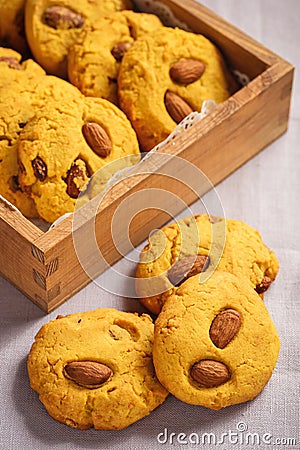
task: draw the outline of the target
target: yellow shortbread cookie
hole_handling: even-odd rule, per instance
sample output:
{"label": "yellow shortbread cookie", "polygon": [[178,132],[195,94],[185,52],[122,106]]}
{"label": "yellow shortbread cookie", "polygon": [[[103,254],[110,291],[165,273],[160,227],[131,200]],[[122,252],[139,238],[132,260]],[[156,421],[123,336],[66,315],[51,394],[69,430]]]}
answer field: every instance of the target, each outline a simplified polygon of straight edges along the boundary
{"label": "yellow shortbread cookie", "polygon": [[85,33],[83,38],[71,48],[68,57],[68,72],[70,81],[79,88],[82,93],[88,96],[102,97],[118,105],[117,90],[117,81],[120,63],[124,54],[136,39],[146,34],[153,32],[162,25],[158,17],[154,15],[150,14],[137,13],[132,11],[121,11],[99,19],[93,23]]}
{"label": "yellow shortbread cookie", "polygon": [[[74,104],[58,101],[40,109],[22,130],[18,145],[18,155],[20,163],[19,181],[22,188],[32,196],[36,205],[39,215],[48,222],[53,222],[62,215],[74,210],[78,195],[86,188],[91,176],[104,167],[109,169],[101,171],[102,177],[102,188],[113,173],[124,167],[135,164],[140,160],[140,153],[136,135],[124,113],[111,103],[103,99],[83,97]],[[111,165],[115,161],[119,162]]]}
{"label": "yellow shortbread cookie", "polygon": [[[210,41],[203,36],[177,29],[163,27],[152,34],[144,36],[137,40],[124,56],[120,69],[118,83],[120,105],[131,121],[136,131],[139,140],[144,151],[148,151],[157,144],[165,139],[174,129],[179,121],[191,111],[200,111],[204,100],[213,100],[217,103],[225,101],[237,87],[236,83],[226,67],[220,52]],[[170,109],[170,103],[174,104],[174,96],[176,96],[176,108]],[[196,74],[196,78],[192,77]]]}
{"label": "yellow shortbread cookie", "polygon": [[106,430],[122,429],[146,416],[164,401],[168,393],[158,381],[154,371],[152,359],[153,333],[153,323],[149,316],[123,312],[112,309],[98,309],[98,310],[75,314],[59,318],[44,325],[38,333],[32,346],[28,359],[28,372],[32,389],[39,393],[39,398],[53,418],[74,428],[85,429],[92,427]]}
{"label": "yellow shortbread cookie", "polygon": [[241,277],[247,278],[258,293],[263,294],[275,278],[278,272],[278,261],[274,253],[264,244],[258,231],[240,220],[213,218],[205,214],[201,214],[183,219],[160,230],[149,237],[149,243],[140,254],[140,261],[137,267],[136,276],[136,290],[142,304],[153,313],[158,314],[163,304],[174,288],[189,276],[202,271],[202,278],[209,277],[214,270],[229,272]]}
{"label": "yellow shortbread cookie", "polygon": [[79,0],[75,2],[71,0],[38,0],[27,0],[25,11],[25,23],[27,39],[31,50],[35,58],[48,73],[65,78],[67,77],[67,58],[69,49],[77,40],[85,27],[102,16],[124,9],[131,9],[132,5],[131,0]]}
{"label": "yellow shortbread cookie", "polygon": [[9,49],[0,49],[0,137],[0,194],[13,204],[27,217],[37,217],[37,212],[33,201],[29,196],[20,186],[18,176],[17,145],[21,131],[38,110],[50,102],[65,100],[73,107],[83,97],[77,89],[69,83],[58,78],[46,75],[43,69],[30,59],[20,64],[21,55]]}
{"label": "yellow shortbread cookie", "polygon": [[218,272],[204,283],[199,283],[199,276],[191,277],[180,286],[174,295],[168,299],[155,323],[155,334],[153,352],[154,365],[159,380],[174,396],[185,402],[213,409],[217,409],[251,400],[260,393],[270,378],[276,363],[280,345],[276,329],[263,302],[246,279],[239,278],[231,274]]}

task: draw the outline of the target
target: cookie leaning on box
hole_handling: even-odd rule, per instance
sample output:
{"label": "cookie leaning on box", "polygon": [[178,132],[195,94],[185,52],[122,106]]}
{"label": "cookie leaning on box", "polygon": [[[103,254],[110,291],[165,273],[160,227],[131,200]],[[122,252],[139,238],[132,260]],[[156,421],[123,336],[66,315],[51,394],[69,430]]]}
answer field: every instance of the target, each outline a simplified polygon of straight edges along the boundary
{"label": "cookie leaning on box", "polygon": [[225,101],[238,87],[226,66],[221,54],[213,44],[203,36],[191,33],[178,29],[163,27],[152,34],[144,36],[137,40],[124,56],[120,69],[118,81],[119,100],[121,106],[131,121],[144,151],[148,151],[167,137],[174,129],[179,122],[192,111],[200,111],[204,100],[214,100],[217,104]]}
{"label": "cookie leaning on box", "polygon": [[53,222],[65,213],[73,211],[80,193],[85,190],[90,179],[101,168],[101,176],[99,181],[103,190],[106,182],[116,171],[128,166],[136,164],[140,159],[140,153],[136,135],[124,113],[111,103],[103,99],[83,97],[75,105],[68,102],[61,102],[57,101],[39,109],[35,116],[25,125],[20,134],[18,145],[18,156],[20,164],[19,177],[19,182],[23,190],[30,194],[35,203],[39,216],[49,222]]}
{"label": "cookie leaning on box", "polygon": [[166,399],[168,393],[158,381],[155,374],[152,359],[153,334],[154,328],[151,318],[145,314],[141,315],[123,312],[112,309],[98,309],[98,310],[75,314],[59,318],[44,325],[36,336],[28,358],[28,372],[32,389],[39,393],[39,398],[53,418],[74,428],[85,429],[92,427],[105,430],[122,429],[146,416]]}
{"label": "cookie leaning on box", "polygon": [[217,409],[251,400],[259,394],[270,379],[277,360],[280,345],[276,329],[263,302],[247,280],[227,273],[217,272],[204,283],[200,283],[197,276],[191,277],[181,285],[173,295],[169,297],[155,323],[155,332],[153,352],[153,359],[158,379],[174,396],[185,402],[213,409]]}
{"label": "cookie leaning on box", "polygon": [[25,15],[25,22],[26,34],[31,51],[37,61],[48,73],[65,78],[67,77],[67,60],[69,48],[77,41],[85,27],[101,17],[111,13],[125,9],[132,9],[132,4],[130,0],[79,0],[75,2],[71,0],[29,0],[26,2]]}
{"label": "cookie leaning on box", "polygon": [[137,38],[152,32],[163,26],[157,16],[150,14],[137,13],[132,11],[121,11],[99,19],[95,21],[86,29],[80,42],[71,47],[68,56],[68,71],[69,79],[84,95],[104,98],[118,105],[117,90],[117,81],[120,64],[124,54]]}
{"label": "cookie leaning on box", "polygon": [[140,254],[140,261],[137,267],[136,276],[136,290],[141,302],[147,309],[156,314],[160,312],[163,304],[174,289],[187,278],[201,272],[208,277],[214,270],[232,273],[240,277],[244,277],[249,280],[253,288],[261,295],[266,291],[278,273],[278,261],[274,253],[264,244],[258,231],[241,221],[230,219],[223,219],[201,214],[183,219],[164,227],[149,238],[149,243]]}

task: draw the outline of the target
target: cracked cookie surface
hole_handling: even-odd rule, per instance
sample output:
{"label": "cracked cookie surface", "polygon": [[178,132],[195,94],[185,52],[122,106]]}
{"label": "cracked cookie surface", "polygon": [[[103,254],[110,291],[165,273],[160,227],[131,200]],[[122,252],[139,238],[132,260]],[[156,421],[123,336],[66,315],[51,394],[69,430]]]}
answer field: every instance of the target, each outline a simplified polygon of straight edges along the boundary
{"label": "cracked cookie surface", "polygon": [[158,17],[154,15],[150,14],[137,13],[132,11],[121,11],[99,19],[91,24],[87,30],[79,43],[74,45],[70,50],[68,57],[68,72],[70,80],[85,96],[102,97],[118,105],[117,90],[117,81],[119,69],[124,52],[132,45],[135,40],[144,35],[153,32],[162,25]]}
{"label": "cracked cookie surface", "polygon": [[[164,401],[168,393],[158,381],[155,374],[152,359],[153,333],[153,324],[150,316],[123,312],[112,309],[100,309],[83,313],[74,314],[54,320],[43,326],[36,337],[28,358],[28,372],[32,389],[38,392],[41,401],[53,418],[72,427],[83,429],[94,427],[98,429],[121,429],[126,427],[147,415]],[[101,386],[94,388],[87,388],[66,377],[66,365],[75,362],[90,361],[103,364],[113,373]]]}
{"label": "cracked cookie surface", "polygon": [[208,277],[214,270],[233,273],[238,276],[247,278],[251,283],[254,289],[258,289],[258,287],[267,276],[269,284],[275,279],[279,268],[277,259],[274,253],[264,244],[258,231],[242,221],[231,219],[212,218],[204,214],[184,218],[173,224],[164,227],[149,238],[149,243],[140,254],[140,261],[137,267],[136,276],[136,291],[142,304],[153,313],[158,314],[167,298],[175,287],[170,280],[170,270],[176,262],[180,261],[187,257],[199,255],[210,257],[201,278]]}
{"label": "cracked cookie surface", "polygon": [[[29,192],[34,201],[40,217],[49,222],[53,222],[64,214],[74,210],[80,192],[85,190],[91,177],[96,173],[98,193],[104,188],[106,183],[113,174],[120,169],[137,163],[140,159],[140,153],[136,135],[124,113],[111,103],[103,99],[83,97],[74,104],[59,101],[40,109],[21,131],[18,146],[18,155],[22,170],[19,173],[19,182],[23,189]],[[86,124],[92,130],[99,126],[105,134],[111,146],[109,154],[98,154],[85,137],[83,131]],[[90,133],[90,137],[95,138],[95,133]]]}
{"label": "cracked cookie surface", "polygon": [[[118,81],[119,99],[121,107],[130,119],[136,131],[143,150],[148,151],[168,136],[176,128],[176,123],[168,112],[164,101],[167,90],[179,96],[188,104],[190,111],[201,111],[201,107],[204,100],[214,100],[217,104],[225,101],[237,88],[236,84],[228,70],[218,49],[207,39],[203,36],[177,29],[163,27],[153,34],[144,36],[137,40],[124,56],[121,64]],[[186,59],[190,59],[205,64],[205,70],[201,77],[193,82],[179,83],[170,77],[170,70],[174,64]]]}
{"label": "cracked cookie surface", "polygon": [[[174,396],[187,403],[204,406],[211,409],[220,409],[227,406],[248,401],[258,395],[270,379],[277,360],[280,345],[276,329],[263,302],[247,281],[231,274],[218,272],[202,284],[196,275],[184,282],[173,295],[169,297],[155,323],[155,331],[153,357],[156,372],[159,380]],[[241,323],[234,336],[224,348],[220,348],[214,343],[210,332],[213,321],[221,313],[228,310],[233,311],[240,316]],[[219,367],[225,370],[225,378],[216,385],[219,375]]]}
{"label": "cracked cookie surface", "polygon": [[25,15],[25,23],[27,39],[31,50],[36,60],[48,73],[65,78],[67,77],[67,58],[69,49],[79,38],[84,28],[97,19],[108,14],[125,9],[132,9],[132,4],[130,0],[79,0],[75,2],[71,0],[29,0],[26,2]]}

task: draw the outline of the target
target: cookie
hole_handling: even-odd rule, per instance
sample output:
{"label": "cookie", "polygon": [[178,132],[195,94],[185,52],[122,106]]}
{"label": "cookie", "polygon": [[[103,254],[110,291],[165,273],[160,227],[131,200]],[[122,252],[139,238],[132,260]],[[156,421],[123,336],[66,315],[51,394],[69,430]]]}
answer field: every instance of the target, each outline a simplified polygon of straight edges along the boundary
{"label": "cookie", "polygon": [[112,174],[110,163],[118,161],[112,165],[114,172],[126,166],[132,165],[138,162],[140,158],[139,147],[135,133],[124,113],[111,103],[103,99],[81,97],[83,101],[78,101],[75,106],[66,102],[56,102],[38,110],[34,118],[25,126],[20,134],[18,146],[18,155],[20,163],[19,180],[21,187],[30,194],[34,201],[40,217],[49,222],[53,222],[63,214],[74,211],[78,195],[86,189],[90,177],[105,166],[108,170],[103,170],[103,187]]}
{"label": "cookie", "polygon": [[123,55],[136,39],[159,28],[162,24],[157,16],[150,14],[136,13],[132,11],[121,11],[101,18],[94,22],[86,32],[80,43],[74,45],[70,50],[68,57],[68,71],[69,79],[85,96],[102,97],[118,105],[117,90],[117,81],[119,68]]}
{"label": "cookie", "polygon": [[64,100],[74,106],[75,99],[81,99],[82,95],[74,86],[58,78],[46,75],[43,69],[33,61],[29,60],[20,64],[20,55],[9,49],[0,49],[0,131],[0,194],[17,207],[25,216],[30,218],[37,217],[37,212],[33,201],[28,194],[20,187],[18,173],[17,148],[20,132],[39,109],[49,103]]}
{"label": "cookie", "polygon": [[130,0],[97,0],[93,1],[85,0],[78,0],[76,3],[71,0],[65,0],[58,2],[55,0],[29,0],[26,2],[25,15],[25,23],[27,39],[32,53],[37,61],[48,73],[65,78],[67,77],[67,57],[69,49],[78,39],[84,28],[94,21],[103,16],[120,10],[133,8]]}
{"label": "cookie", "polygon": [[157,144],[165,139],[182,119],[192,111],[200,111],[204,100],[213,100],[217,103],[225,101],[237,87],[235,82],[228,70],[220,53],[214,45],[202,35],[198,35],[178,29],[163,27],[152,34],[139,38],[123,57],[118,80],[120,105],[131,121],[136,131],[139,140],[144,151],[148,151]]}
{"label": "cookie", "polygon": [[36,217],[37,213],[34,203],[30,197],[25,193],[21,189],[18,182],[18,170],[16,146],[19,134],[22,128],[33,113],[30,97],[23,94],[27,86],[35,86],[38,82],[45,74],[42,68],[31,60],[21,63],[21,55],[13,50],[6,48],[0,48],[0,193],[3,197],[14,205],[27,217]]}
{"label": "cookie", "polygon": [[250,400],[257,396],[269,381],[276,363],[279,351],[279,340],[276,329],[263,302],[246,279],[239,278],[231,274],[217,272],[204,283],[200,283],[197,275],[186,280],[167,301],[155,323],[155,334],[153,352],[153,359],[157,376],[161,383],[177,398],[187,403],[203,406],[215,410]]}
{"label": "cookie", "polygon": [[163,402],[168,394],[158,381],[154,371],[152,359],[153,333],[153,324],[150,316],[123,312],[112,309],[99,309],[92,311],[61,317],[44,325],[36,336],[28,357],[28,372],[32,389],[39,393],[39,397],[50,415],[58,421],[78,429],[87,429],[91,427],[98,429],[122,429],[146,416]]}
{"label": "cookie", "polygon": [[0,0],[0,41],[5,42],[9,46],[24,54],[28,52],[28,48],[25,35],[24,18],[24,14],[25,0]]}
{"label": "cookie", "polygon": [[262,295],[266,291],[278,273],[278,261],[274,253],[264,244],[258,231],[239,220],[214,218],[204,214],[183,219],[165,227],[149,237],[149,243],[140,254],[140,261],[137,267],[136,276],[136,291],[142,304],[154,314],[158,314],[166,299],[175,288],[188,277],[200,272],[202,279],[208,278],[215,270],[232,273],[238,276],[247,278],[255,290]]}

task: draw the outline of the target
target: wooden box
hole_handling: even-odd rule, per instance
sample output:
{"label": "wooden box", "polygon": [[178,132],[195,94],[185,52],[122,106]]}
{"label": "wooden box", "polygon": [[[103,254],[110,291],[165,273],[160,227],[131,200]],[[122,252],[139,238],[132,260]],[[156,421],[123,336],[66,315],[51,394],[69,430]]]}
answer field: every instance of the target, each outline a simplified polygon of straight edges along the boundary
{"label": "wooden box", "polygon": [[[150,189],[161,189],[175,194],[187,204],[191,204],[198,196],[209,190],[209,185],[204,182],[197,187],[197,193],[174,178],[160,175],[161,165],[171,168],[176,173],[176,159],[169,158],[161,164],[153,163],[149,157],[143,164],[145,172],[119,182],[106,194],[97,210],[92,205],[93,200],[78,213],[75,225],[72,215],[59,223],[47,232],[42,231],[2,199],[0,203],[0,273],[47,313],[51,311],[91,281],[91,274],[95,276],[105,270],[108,264],[113,264],[130,249],[130,243],[125,238],[128,224],[119,221],[118,238],[122,253],[111,236],[111,222],[119,206],[134,193],[143,192]],[[287,129],[293,76],[293,66],[206,8],[191,0],[160,0],[179,18],[195,32],[203,34],[217,44],[224,54],[230,66],[249,76],[251,81],[206,117],[191,127],[162,149],[160,153],[179,156],[199,167],[215,185],[281,135]],[[159,209],[153,209],[146,196],[140,212],[132,221],[129,228],[129,235],[134,246],[143,241],[152,229],[161,226],[169,220],[169,215],[164,210],[164,201],[162,196]],[[78,260],[73,239],[80,243],[90,263],[89,277]],[[165,206],[175,214],[183,209],[182,202],[175,201]],[[104,259],[99,261],[98,251],[95,247],[95,237]]]}

